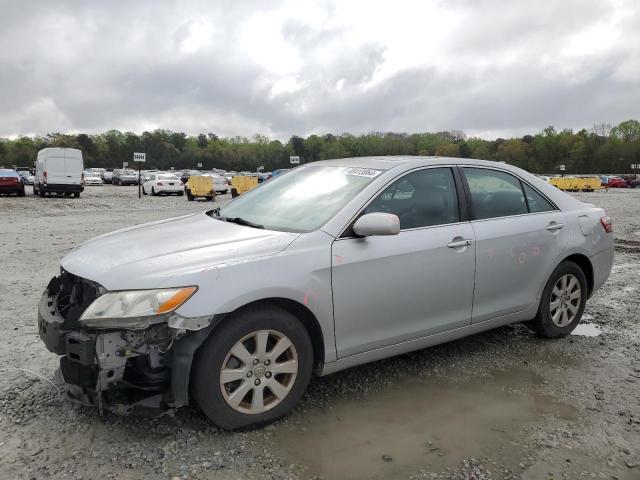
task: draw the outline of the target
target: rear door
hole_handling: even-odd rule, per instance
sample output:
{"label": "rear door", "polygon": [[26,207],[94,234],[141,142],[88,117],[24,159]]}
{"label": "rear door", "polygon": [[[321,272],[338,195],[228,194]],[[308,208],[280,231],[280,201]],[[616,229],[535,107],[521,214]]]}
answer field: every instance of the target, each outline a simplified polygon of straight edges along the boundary
{"label": "rear door", "polygon": [[534,188],[508,172],[496,169],[479,167],[463,167],[471,199],[472,224],[476,241],[476,276],[473,306],[473,322],[475,323],[524,310],[537,300],[549,275],[568,242],[568,233],[564,214]]}
{"label": "rear door", "polygon": [[65,150],[65,163],[64,161],[65,169],[65,183],[70,184],[77,185],[81,184],[83,169],[84,171],[82,159],[80,152],[76,150]]}
{"label": "rear door", "polygon": [[48,154],[45,161],[44,170],[46,173],[46,182],[51,185],[67,184],[68,183],[66,175],[65,161],[64,152],[60,150]]}

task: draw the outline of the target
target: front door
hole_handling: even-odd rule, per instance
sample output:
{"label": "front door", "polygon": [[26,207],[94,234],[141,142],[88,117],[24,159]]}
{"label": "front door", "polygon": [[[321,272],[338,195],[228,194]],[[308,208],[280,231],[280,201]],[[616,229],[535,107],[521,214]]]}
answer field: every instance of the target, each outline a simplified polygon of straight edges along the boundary
{"label": "front door", "polygon": [[452,170],[446,167],[420,169],[409,173],[392,183],[364,209],[363,213],[380,212],[395,213],[400,219],[401,230],[398,235],[357,238],[350,236],[336,240],[332,247],[332,280],[337,354],[339,358],[470,325],[474,284],[475,252],[473,230],[469,223],[461,221],[457,191]]}

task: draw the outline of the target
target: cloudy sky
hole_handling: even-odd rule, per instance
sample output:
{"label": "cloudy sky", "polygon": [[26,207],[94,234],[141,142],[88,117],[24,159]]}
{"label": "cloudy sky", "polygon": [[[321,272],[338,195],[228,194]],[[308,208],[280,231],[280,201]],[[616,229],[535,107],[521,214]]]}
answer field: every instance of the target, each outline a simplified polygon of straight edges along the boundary
{"label": "cloudy sky", "polygon": [[456,129],[488,138],[538,132],[546,125],[575,129],[640,117],[640,4],[637,0],[431,1],[212,1],[28,1],[0,0],[0,136],[43,134],[54,131],[98,133],[111,129],[138,132],[158,127],[190,133],[213,132],[221,136],[262,134],[285,140],[293,134],[387,131],[417,132]]}

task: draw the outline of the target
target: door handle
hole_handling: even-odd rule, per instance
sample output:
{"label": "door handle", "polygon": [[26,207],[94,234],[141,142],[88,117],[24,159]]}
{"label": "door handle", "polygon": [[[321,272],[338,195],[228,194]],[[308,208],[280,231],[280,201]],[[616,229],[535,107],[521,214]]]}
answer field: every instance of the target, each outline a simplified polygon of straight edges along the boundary
{"label": "door handle", "polygon": [[447,244],[448,249],[449,248],[456,248],[463,247],[471,245],[473,241],[469,239],[461,239],[463,240],[459,240],[453,241]]}
{"label": "door handle", "polygon": [[545,228],[549,231],[554,231],[562,229],[564,225],[562,223],[558,223],[552,222]]}

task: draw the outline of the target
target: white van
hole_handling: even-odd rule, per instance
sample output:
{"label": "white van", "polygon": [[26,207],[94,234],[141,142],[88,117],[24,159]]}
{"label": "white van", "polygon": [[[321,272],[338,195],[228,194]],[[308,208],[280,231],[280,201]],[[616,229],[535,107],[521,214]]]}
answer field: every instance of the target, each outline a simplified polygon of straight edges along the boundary
{"label": "white van", "polygon": [[44,197],[46,193],[62,193],[66,195],[73,194],[77,199],[84,188],[84,170],[82,153],[79,149],[63,148],[46,148],[39,151],[37,156],[35,177],[33,189],[33,193],[38,195]]}

